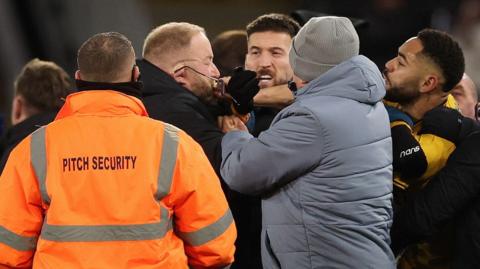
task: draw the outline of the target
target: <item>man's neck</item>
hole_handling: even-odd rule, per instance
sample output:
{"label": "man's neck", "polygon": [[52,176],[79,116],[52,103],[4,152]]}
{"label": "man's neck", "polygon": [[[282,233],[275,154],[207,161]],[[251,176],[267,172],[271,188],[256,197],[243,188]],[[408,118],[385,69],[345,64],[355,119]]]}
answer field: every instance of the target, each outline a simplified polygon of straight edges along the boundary
{"label": "man's neck", "polygon": [[411,116],[414,121],[417,121],[422,119],[427,112],[436,107],[441,105],[446,102],[447,98],[447,96],[443,97],[444,96],[425,95],[427,96],[422,96],[414,102],[410,104],[404,105],[402,105],[402,110]]}

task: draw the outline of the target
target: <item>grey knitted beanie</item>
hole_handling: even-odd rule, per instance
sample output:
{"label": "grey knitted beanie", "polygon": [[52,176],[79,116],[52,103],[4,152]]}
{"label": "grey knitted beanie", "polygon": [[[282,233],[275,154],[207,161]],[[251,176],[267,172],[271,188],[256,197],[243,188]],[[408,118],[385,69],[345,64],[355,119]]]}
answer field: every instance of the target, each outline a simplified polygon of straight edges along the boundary
{"label": "grey knitted beanie", "polygon": [[300,30],[293,40],[289,53],[290,64],[296,76],[305,81],[310,81],[318,77],[330,69],[342,62],[359,54],[359,37],[350,20],[345,17],[326,16],[324,17],[315,17],[310,19]]}

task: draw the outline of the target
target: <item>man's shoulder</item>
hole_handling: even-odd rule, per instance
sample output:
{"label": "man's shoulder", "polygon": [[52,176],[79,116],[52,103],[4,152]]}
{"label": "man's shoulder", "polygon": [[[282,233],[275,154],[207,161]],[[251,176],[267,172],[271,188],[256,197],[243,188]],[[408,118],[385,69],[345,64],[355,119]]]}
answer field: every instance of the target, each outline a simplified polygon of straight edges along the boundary
{"label": "man's shoulder", "polygon": [[174,94],[167,96],[157,95],[153,95],[143,99],[143,101],[150,117],[154,119],[160,120],[177,126],[191,134],[192,133],[201,132],[201,130],[212,129],[217,129],[216,123],[215,119],[206,106],[205,106],[197,97],[179,93],[181,94]]}
{"label": "man's shoulder", "polygon": [[43,112],[45,113],[40,113],[32,116],[21,122],[9,128],[2,139],[2,142],[0,142],[3,145],[13,147],[26,137],[31,133],[36,130],[41,126],[47,125],[54,120],[56,113],[52,112]]}
{"label": "man's shoulder", "polygon": [[198,98],[192,94],[182,89],[183,88],[174,87],[167,85],[157,84],[150,87],[155,88],[155,92],[150,92],[150,94],[142,96],[143,101],[147,103],[150,102],[155,102],[156,104],[160,103],[164,105],[168,105],[173,106],[185,104],[186,105],[190,104],[194,104],[200,102]]}
{"label": "man's shoulder", "polygon": [[291,123],[295,123],[295,128],[297,131],[303,129],[309,129],[315,126],[319,127],[323,124],[319,119],[318,112],[308,103],[303,102],[299,101],[300,102],[296,102],[285,108],[278,113],[273,120],[271,126],[286,123],[288,127]]}
{"label": "man's shoulder", "polygon": [[459,144],[453,153],[454,157],[455,156],[465,157],[469,159],[473,159],[476,161],[480,162],[480,131],[476,130],[470,134],[461,142]]}
{"label": "man's shoulder", "polygon": [[204,104],[200,102],[198,98],[190,94],[186,93],[178,92],[174,89],[170,92],[166,92],[170,89],[163,89],[165,92],[164,94],[160,93],[152,95],[146,96],[142,99],[148,112],[151,117],[156,118],[174,117],[180,113],[184,113],[191,114],[193,118],[195,114],[200,113],[207,110]]}

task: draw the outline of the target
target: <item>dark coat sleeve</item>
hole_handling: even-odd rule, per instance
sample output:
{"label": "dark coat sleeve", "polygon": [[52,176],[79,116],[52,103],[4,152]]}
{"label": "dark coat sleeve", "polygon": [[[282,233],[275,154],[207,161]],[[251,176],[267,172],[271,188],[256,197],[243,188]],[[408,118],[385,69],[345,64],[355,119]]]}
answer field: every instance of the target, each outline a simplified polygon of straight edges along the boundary
{"label": "dark coat sleeve", "polygon": [[411,197],[404,207],[399,210],[395,215],[393,225],[391,230],[392,246],[393,251],[397,254],[408,245],[428,237],[435,233],[439,229],[448,221],[457,215],[479,196],[480,192],[480,132],[474,132],[464,140],[451,155],[446,165],[430,182],[426,187]]}
{"label": "dark coat sleeve", "polygon": [[[399,124],[391,128],[392,143],[393,165],[394,173],[398,173],[400,177],[410,183],[416,180],[424,174],[428,165],[426,156],[419,142],[414,137],[410,128],[403,124]],[[405,154],[408,150],[410,154]]]}

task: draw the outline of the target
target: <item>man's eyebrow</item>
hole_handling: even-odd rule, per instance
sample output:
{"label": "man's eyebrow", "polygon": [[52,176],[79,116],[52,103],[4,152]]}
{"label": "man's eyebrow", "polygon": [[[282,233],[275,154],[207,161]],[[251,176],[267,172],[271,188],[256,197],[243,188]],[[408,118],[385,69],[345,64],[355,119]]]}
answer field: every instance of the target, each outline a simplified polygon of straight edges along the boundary
{"label": "man's eyebrow", "polygon": [[403,58],[408,64],[408,59],[405,54],[399,51],[398,54],[401,58]]}
{"label": "man's eyebrow", "polygon": [[280,47],[270,47],[269,50],[271,51],[278,50],[285,51],[284,48]]}

